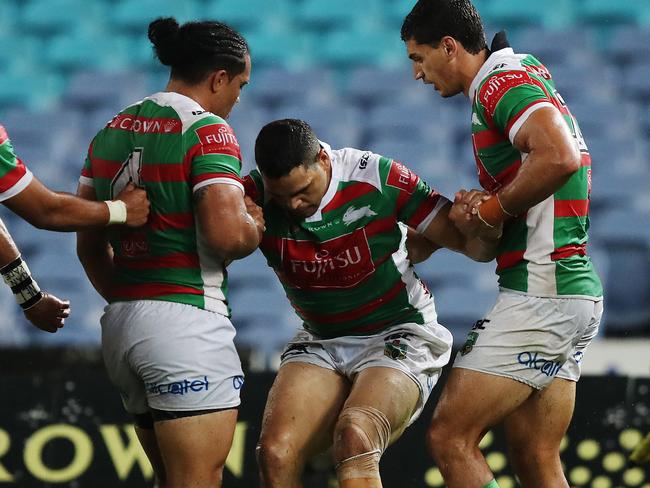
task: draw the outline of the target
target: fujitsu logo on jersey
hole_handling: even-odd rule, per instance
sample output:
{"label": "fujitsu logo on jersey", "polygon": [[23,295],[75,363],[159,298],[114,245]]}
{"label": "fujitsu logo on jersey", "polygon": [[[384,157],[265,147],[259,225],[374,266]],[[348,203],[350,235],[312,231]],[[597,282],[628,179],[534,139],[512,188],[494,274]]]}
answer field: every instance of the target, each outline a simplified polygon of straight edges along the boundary
{"label": "fujitsu logo on jersey", "polygon": [[203,143],[208,145],[212,144],[225,146],[230,145],[240,146],[232,130],[229,126],[224,125],[220,125],[217,131],[213,131],[209,133],[205,134],[201,134],[201,139]]}
{"label": "fujitsu logo on jersey", "polygon": [[503,73],[492,75],[485,84],[481,87],[479,96],[481,103],[487,108],[489,115],[493,114],[497,104],[505,93],[513,87],[524,84],[530,79],[528,75],[525,71],[511,71]]}
{"label": "fujitsu logo on jersey", "polygon": [[359,229],[354,232],[325,242],[301,241],[290,239],[284,239],[282,243],[282,263],[285,277],[290,284],[298,288],[346,288],[354,286],[374,271],[375,267],[372,261],[364,229]]}

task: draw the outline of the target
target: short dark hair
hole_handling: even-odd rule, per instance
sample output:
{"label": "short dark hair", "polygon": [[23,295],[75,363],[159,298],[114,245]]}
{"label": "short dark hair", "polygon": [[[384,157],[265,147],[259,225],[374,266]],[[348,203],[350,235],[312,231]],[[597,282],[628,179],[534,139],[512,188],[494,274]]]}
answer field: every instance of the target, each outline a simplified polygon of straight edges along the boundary
{"label": "short dark hair", "polygon": [[304,121],[296,119],[283,119],[271,122],[263,127],[256,138],[255,147],[255,157],[259,169],[264,176],[275,179],[288,175],[293,169],[302,165],[315,163],[321,148],[320,143],[311,127]]}
{"label": "short dark hair", "polygon": [[148,30],[148,36],[153,45],[156,55],[162,64],[171,67],[171,77],[193,84],[201,82],[213,71],[222,69],[226,71],[231,78],[243,72],[246,66],[246,56],[249,52],[249,47],[242,35],[227,25],[216,21],[187,22],[181,26],[173,17],[159,18],[150,23]]}
{"label": "short dark hair", "polygon": [[459,41],[466,51],[472,54],[477,54],[487,48],[487,44],[483,25],[479,14],[470,0],[419,0],[404,20],[401,30],[401,39],[405,41],[414,40],[419,44],[428,44],[436,48],[444,36],[450,36]]}

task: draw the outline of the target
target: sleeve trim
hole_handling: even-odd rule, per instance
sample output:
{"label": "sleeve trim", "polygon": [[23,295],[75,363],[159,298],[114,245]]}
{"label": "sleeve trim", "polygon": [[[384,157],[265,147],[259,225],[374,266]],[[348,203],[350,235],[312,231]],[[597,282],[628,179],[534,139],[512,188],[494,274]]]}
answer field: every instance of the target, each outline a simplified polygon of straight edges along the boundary
{"label": "sleeve trim", "polygon": [[545,100],[539,100],[541,101],[534,102],[527,108],[521,114],[514,122],[511,127],[508,133],[508,137],[511,143],[514,144],[514,140],[518,132],[531,115],[537,110],[546,107],[551,107],[556,108],[553,104]]}
{"label": "sleeve trim", "polygon": [[237,187],[245,194],[244,186],[241,182],[235,179],[226,177],[217,177],[204,180],[196,184],[193,188],[193,192],[197,191],[201,188],[214,184],[225,184]]}

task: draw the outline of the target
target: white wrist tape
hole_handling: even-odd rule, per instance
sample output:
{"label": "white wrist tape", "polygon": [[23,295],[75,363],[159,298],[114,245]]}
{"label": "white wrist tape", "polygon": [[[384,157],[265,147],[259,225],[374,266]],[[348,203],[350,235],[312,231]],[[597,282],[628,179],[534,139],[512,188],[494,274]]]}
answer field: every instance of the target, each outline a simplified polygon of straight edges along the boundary
{"label": "white wrist tape", "polygon": [[107,205],[109,212],[109,218],[108,225],[115,224],[124,224],[127,219],[127,210],[126,205],[123,201],[119,200],[107,200],[103,202]]}

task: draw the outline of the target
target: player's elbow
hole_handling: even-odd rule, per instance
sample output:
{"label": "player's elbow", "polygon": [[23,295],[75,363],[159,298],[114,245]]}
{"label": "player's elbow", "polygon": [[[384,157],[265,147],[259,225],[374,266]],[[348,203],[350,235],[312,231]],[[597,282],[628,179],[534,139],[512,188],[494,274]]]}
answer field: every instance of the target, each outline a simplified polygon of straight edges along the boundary
{"label": "player's elbow", "polygon": [[556,149],[555,154],[553,158],[554,162],[554,166],[553,170],[561,177],[568,178],[578,171],[581,166],[581,160],[580,153],[576,147],[567,145]]}
{"label": "player's elbow", "polygon": [[244,228],[236,232],[221,233],[215,232],[205,236],[207,245],[212,251],[216,255],[225,261],[240,259],[249,255],[259,246],[259,238],[255,229]]}

